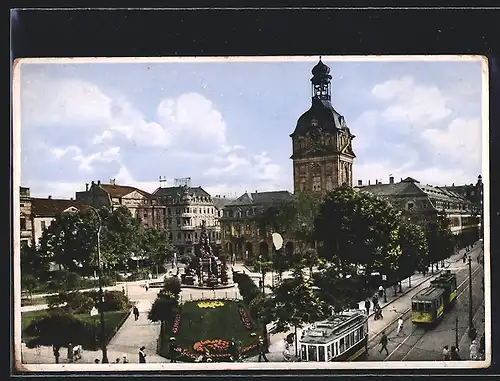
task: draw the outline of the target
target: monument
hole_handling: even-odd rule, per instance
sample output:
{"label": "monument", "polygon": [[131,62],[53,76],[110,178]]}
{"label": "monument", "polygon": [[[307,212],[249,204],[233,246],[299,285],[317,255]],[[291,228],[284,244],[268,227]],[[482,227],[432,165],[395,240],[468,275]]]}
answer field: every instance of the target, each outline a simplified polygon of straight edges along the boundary
{"label": "monument", "polygon": [[205,288],[212,288],[227,284],[228,280],[226,263],[221,261],[214,253],[210,244],[210,240],[206,230],[206,224],[204,220],[202,222],[199,244],[199,249],[196,255],[196,259],[191,262],[182,279],[184,284],[190,284]]}

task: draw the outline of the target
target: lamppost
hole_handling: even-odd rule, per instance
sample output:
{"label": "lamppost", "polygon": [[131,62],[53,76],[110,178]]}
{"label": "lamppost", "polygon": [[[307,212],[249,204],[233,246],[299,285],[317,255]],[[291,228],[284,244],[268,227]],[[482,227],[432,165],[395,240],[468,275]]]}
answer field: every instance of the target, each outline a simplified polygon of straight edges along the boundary
{"label": "lamppost", "polygon": [[103,306],[103,298],[104,300],[102,285],[102,267],[101,263],[100,242],[100,234],[102,226],[101,219],[99,213],[95,208],[91,207],[91,210],[95,213],[98,218],[99,223],[99,227],[97,233],[97,251],[98,273],[98,281],[99,291],[98,295],[99,299],[100,321],[100,342],[102,353],[102,363],[109,363],[107,355],[107,351],[105,339],[105,326]]}
{"label": "lamppost", "polygon": [[472,258],[469,254],[468,260],[469,276],[469,328],[468,335],[470,339],[474,338],[476,331],[476,330],[473,324],[473,308],[472,287],[472,268],[471,264],[472,260]]}

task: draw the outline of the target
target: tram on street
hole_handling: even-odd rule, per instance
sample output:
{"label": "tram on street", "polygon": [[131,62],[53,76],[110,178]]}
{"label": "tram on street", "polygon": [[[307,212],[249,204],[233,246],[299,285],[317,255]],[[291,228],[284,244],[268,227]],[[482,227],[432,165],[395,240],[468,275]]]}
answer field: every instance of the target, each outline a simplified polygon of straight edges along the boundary
{"label": "tram on street", "polygon": [[457,295],[457,286],[456,275],[448,270],[437,278],[430,282],[430,287],[424,289],[412,297],[411,317],[413,324],[430,325],[438,323],[442,318],[444,314],[452,308],[456,301]]}
{"label": "tram on street", "polygon": [[325,320],[318,322],[298,340],[301,361],[315,362],[348,361],[352,361],[359,358],[367,353],[368,335],[368,322],[367,317],[362,311],[356,310],[352,310],[337,314],[332,316]]}

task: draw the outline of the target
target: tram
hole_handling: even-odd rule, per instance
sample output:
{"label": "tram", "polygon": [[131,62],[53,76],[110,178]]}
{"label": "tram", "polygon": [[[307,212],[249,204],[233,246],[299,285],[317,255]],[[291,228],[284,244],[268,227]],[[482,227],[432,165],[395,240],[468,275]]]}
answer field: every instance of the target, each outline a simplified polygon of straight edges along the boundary
{"label": "tram", "polygon": [[456,301],[457,295],[456,275],[448,270],[430,283],[430,287],[424,289],[411,298],[412,306],[411,319],[414,324],[431,325],[435,324],[441,320],[444,314],[452,308]]}
{"label": "tram", "polygon": [[368,341],[368,323],[366,315],[362,311],[356,310],[352,310],[332,316],[325,320],[315,323],[312,328],[302,337],[298,341],[301,361],[313,362],[352,361],[366,354]]}

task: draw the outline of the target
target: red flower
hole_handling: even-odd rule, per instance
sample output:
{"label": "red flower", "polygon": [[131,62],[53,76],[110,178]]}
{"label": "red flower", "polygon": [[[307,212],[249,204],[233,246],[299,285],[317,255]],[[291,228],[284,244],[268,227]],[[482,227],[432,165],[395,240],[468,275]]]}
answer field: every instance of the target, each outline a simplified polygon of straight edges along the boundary
{"label": "red flower", "polygon": [[242,308],[238,308],[240,309],[238,310],[242,321],[244,325],[247,329],[251,329],[253,326],[253,325],[250,319],[247,314],[246,310]]}

